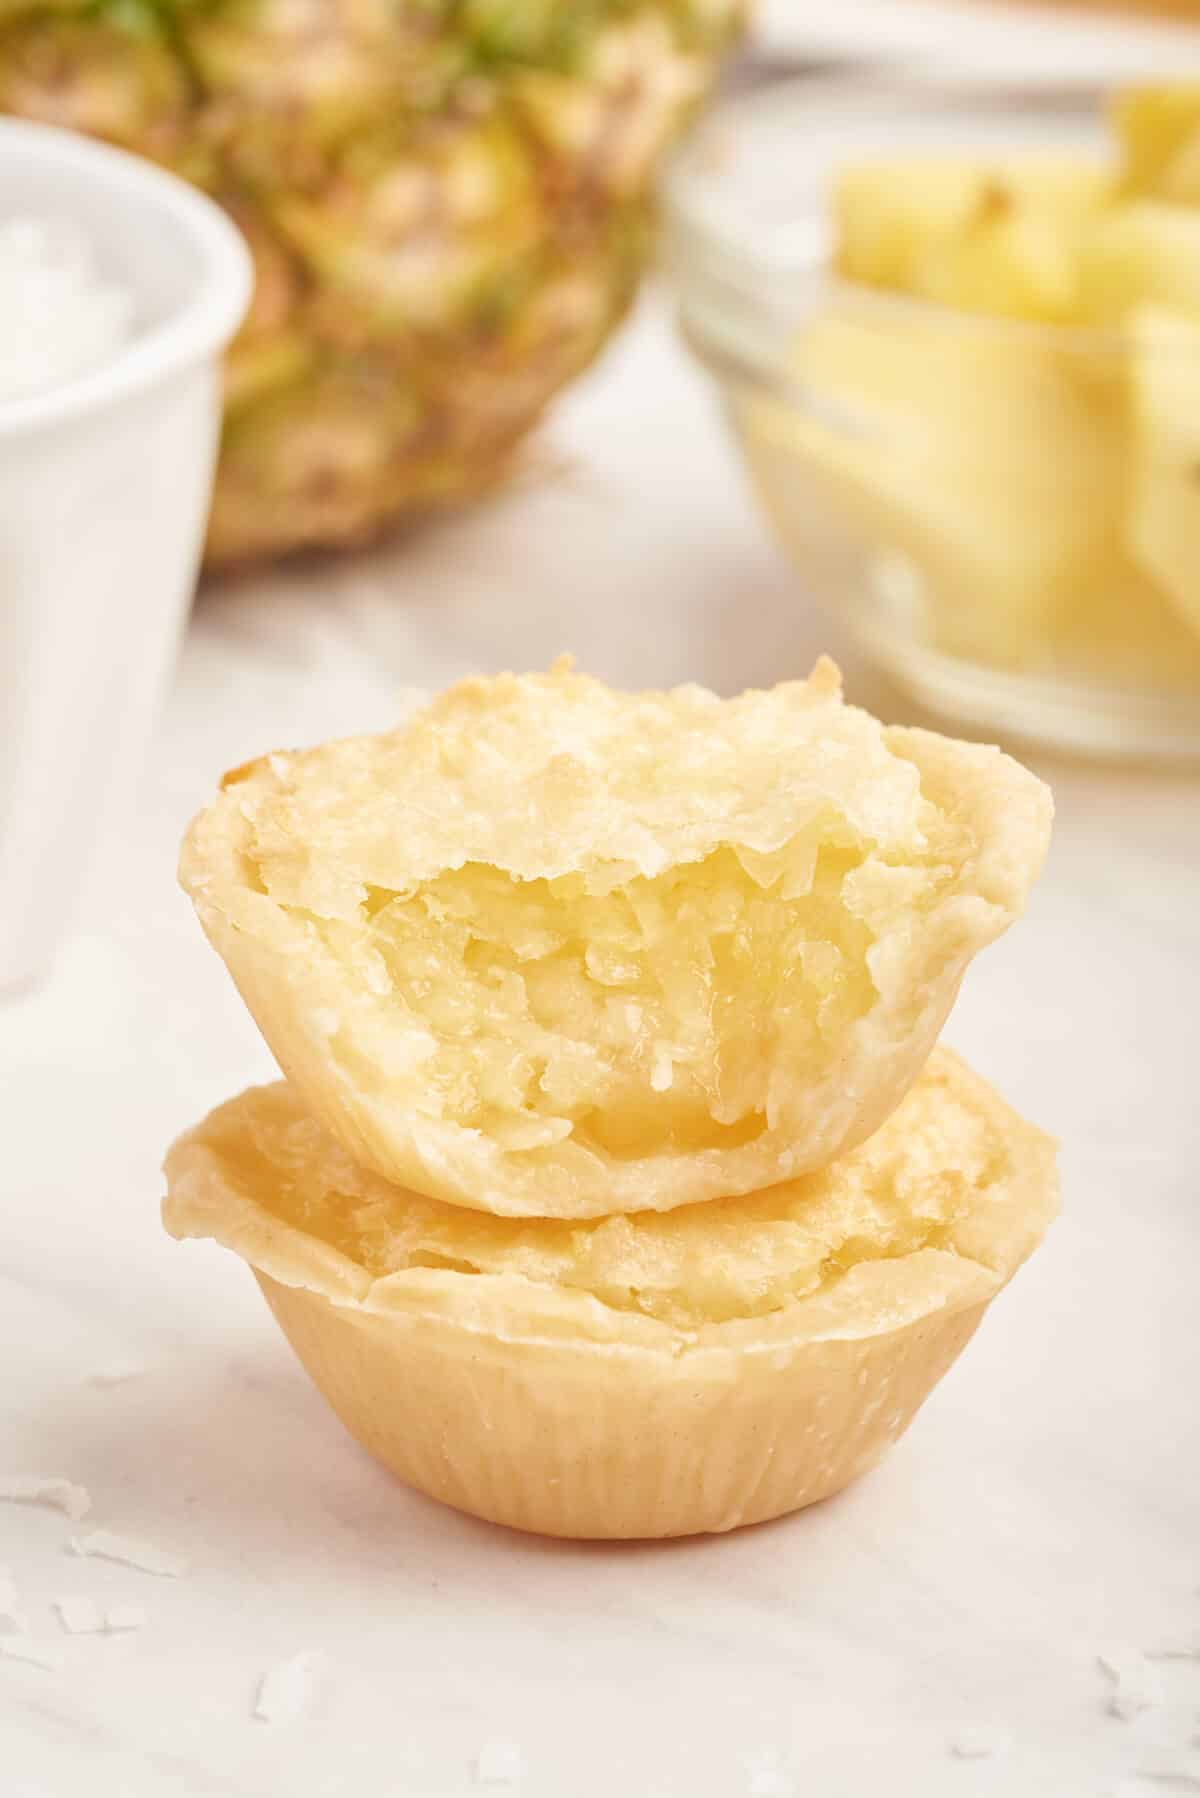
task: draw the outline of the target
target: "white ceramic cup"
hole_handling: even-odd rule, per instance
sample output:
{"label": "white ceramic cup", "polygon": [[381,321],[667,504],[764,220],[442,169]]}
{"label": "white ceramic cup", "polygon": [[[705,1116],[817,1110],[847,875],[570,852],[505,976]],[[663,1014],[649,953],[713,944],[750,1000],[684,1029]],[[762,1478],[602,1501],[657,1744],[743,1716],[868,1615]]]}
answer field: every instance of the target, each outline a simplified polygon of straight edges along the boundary
{"label": "white ceramic cup", "polygon": [[194,589],[210,496],[220,419],[220,355],[244,316],[254,280],[246,246],[220,209],[186,184],[139,159],[67,132],[0,119],[0,214],[62,221],[85,236],[102,275],[134,296],[135,323],[131,336],[94,370],[24,398],[0,402],[0,993],[36,982],[48,972],[114,797],[136,778]]}

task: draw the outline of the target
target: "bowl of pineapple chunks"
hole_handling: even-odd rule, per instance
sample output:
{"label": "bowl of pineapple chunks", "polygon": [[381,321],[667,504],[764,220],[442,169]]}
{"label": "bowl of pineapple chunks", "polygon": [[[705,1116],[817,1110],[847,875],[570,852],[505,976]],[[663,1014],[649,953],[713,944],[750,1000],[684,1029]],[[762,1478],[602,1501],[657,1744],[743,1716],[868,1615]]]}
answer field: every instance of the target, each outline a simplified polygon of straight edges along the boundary
{"label": "bowl of pineapple chunks", "polygon": [[669,247],[685,336],[717,381],[761,506],[815,598],[836,609],[871,655],[918,701],[975,728],[1012,733],[1091,753],[1158,757],[1200,754],[1200,83],[1121,92],[1102,113],[1028,111],[999,99],[789,84],[725,104],[699,129],[676,160],[669,185]]}

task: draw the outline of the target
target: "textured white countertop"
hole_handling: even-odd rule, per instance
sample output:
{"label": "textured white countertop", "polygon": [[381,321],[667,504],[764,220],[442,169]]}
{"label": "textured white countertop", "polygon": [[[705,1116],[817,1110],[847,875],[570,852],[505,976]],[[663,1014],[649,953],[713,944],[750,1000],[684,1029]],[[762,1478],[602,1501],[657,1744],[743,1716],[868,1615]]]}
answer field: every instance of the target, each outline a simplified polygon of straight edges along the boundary
{"label": "textured white countertop", "polygon": [[[267,1055],[172,881],[175,840],[220,770],[266,748],[387,723],[400,688],[507,665],[541,664],[567,646],[603,677],[641,684],[697,677],[726,690],[805,671],[818,647],[842,648],[758,527],[705,385],[683,362],[656,301],[555,417],[540,478],[471,517],[367,558],[204,595],[144,784],[51,988],[0,1011],[0,1474],[63,1475],[91,1488],[94,1523],[188,1557],[190,1573],[176,1582],[64,1553],[71,1524],[55,1512],[0,1503],[0,1563],[13,1573],[36,1640],[62,1650],[57,1672],[0,1658],[0,1798],[435,1798],[477,1790],[475,1755],[493,1737],[519,1745],[529,1798],[1042,1798],[1154,1793],[1200,1785],[1200,1659],[1161,1663],[1159,1701],[1130,1721],[1111,1716],[1098,1656],[1200,1639],[1200,1355],[1197,1056],[1200,1036],[1200,783],[1045,763],[1059,798],[1056,844],[1028,918],[973,969],[947,1037],[1063,1143],[1065,1216],[887,1463],[841,1498],[793,1519],[724,1539],[631,1548],[562,1545],[514,1536],[441,1509],[398,1486],[349,1441],[294,1362],[240,1264],[213,1248],[170,1243],[156,1220],[163,1145],[207,1107],[269,1069]],[[264,1669],[304,1649],[327,1657],[309,1716],[286,1726],[252,1719],[256,1683]],[[49,1605],[71,1593],[145,1605],[146,1627],[133,1635],[64,1637]],[[888,706],[848,656],[851,695]],[[964,1731],[998,1751],[969,1761],[952,1751]]]}

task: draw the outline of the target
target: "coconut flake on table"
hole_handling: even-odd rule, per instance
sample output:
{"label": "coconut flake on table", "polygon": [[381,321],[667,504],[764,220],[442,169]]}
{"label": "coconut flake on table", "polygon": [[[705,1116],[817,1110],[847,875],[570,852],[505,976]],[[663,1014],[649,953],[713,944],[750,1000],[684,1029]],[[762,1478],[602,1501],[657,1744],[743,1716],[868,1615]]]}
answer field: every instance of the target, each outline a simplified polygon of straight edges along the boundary
{"label": "coconut flake on table", "polygon": [[1127,1649],[1109,1649],[1097,1655],[1097,1665],[1111,1682],[1112,1688],[1105,1707],[1112,1716],[1129,1722],[1140,1713],[1162,1704],[1161,1686],[1156,1672],[1143,1653]]}
{"label": "coconut flake on table", "polygon": [[0,1637],[25,1633],[28,1627],[26,1618],[20,1607],[16,1586],[11,1572],[6,1567],[0,1567]]}
{"label": "coconut flake on table", "polygon": [[[64,1478],[33,1475],[0,1475],[0,1501],[46,1506],[62,1511],[73,1521],[81,1520],[90,1510],[92,1502],[87,1489]],[[0,274],[0,286],[4,277]]]}
{"label": "coconut flake on table", "polygon": [[130,335],[133,323],[133,294],[107,280],[84,233],[62,221],[32,216],[0,217],[0,403],[38,393],[101,365]]}
{"label": "coconut flake on table", "polygon": [[73,1635],[104,1633],[105,1628],[105,1618],[100,1606],[90,1597],[79,1595],[68,1595],[52,1600],[52,1607],[56,1612],[65,1633]]}
{"label": "coconut flake on table", "polygon": [[181,1578],[188,1570],[186,1561],[145,1542],[99,1529],[83,1536],[70,1538],[67,1551],[78,1556],[106,1559],[155,1576],[170,1578]]}
{"label": "coconut flake on table", "polygon": [[508,1786],[516,1784],[524,1777],[525,1769],[524,1757],[518,1744],[510,1740],[499,1738],[490,1738],[481,1745],[476,1758],[475,1777],[478,1784]]}
{"label": "coconut flake on table", "polygon": [[1162,1642],[1146,1650],[1146,1657],[1153,1661],[1180,1660],[1200,1660],[1200,1632],[1192,1636]]}
{"label": "coconut flake on table", "polygon": [[49,1671],[57,1671],[61,1666],[61,1655],[58,1649],[50,1645],[22,1636],[11,1636],[0,1639],[0,1657],[24,1663]]}
{"label": "coconut flake on table", "polygon": [[771,1749],[761,1749],[746,1755],[742,1761],[747,1778],[746,1793],[748,1798],[793,1798],[796,1790],[795,1781],[786,1770],[778,1752]]}
{"label": "coconut flake on table", "polygon": [[106,1633],[124,1633],[139,1630],[146,1624],[147,1614],[144,1608],[135,1604],[119,1604],[107,1608],[104,1621]]}
{"label": "coconut flake on table", "polygon": [[973,1726],[960,1729],[951,1736],[949,1743],[950,1752],[956,1759],[970,1760],[991,1758],[1006,1752],[1010,1744],[1009,1738],[1005,1732],[995,1729]]}
{"label": "coconut flake on table", "polygon": [[267,1670],[260,1681],[253,1710],[255,1718],[268,1723],[285,1723],[297,1720],[308,1708],[324,1663],[324,1657],[306,1650]]}
{"label": "coconut flake on table", "polygon": [[1179,1753],[1165,1752],[1137,1769],[1139,1779],[1167,1789],[1188,1792],[1200,1792],[1200,1754],[1184,1752]]}
{"label": "coconut flake on table", "polygon": [[146,1614],[142,1606],[121,1604],[103,1608],[89,1596],[69,1595],[52,1600],[52,1607],[57,1613],[64,1632],[71,1635],[123,1633],[141,1628],[146,1622]]}
{"label": "coconut flake on table", "polygon": [[142,1376],[145,1370],[142,1366],[132,1363],[116,1363],[96,1369],[87,1376],[86,1383],[93,1387],[104,1389],[127,1383]]}

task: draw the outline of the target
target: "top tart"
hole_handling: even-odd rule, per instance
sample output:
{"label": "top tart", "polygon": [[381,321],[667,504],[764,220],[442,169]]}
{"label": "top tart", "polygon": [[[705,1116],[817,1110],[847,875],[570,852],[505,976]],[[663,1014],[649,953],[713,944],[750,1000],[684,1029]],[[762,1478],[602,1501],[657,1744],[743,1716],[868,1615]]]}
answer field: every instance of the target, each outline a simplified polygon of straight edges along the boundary
{"label": "top tart", "polygon": [[904,1096],[928,1057],[970,958],[1018,915],[1044,856],[1052,813],[1048,788],[1000,751],[881,723],[843,701],[836,669],[822,661],[809,679],[724,700],[699,687],[626,695],[559,664],[547,674],[465,680],[389,732],[265,757],[234,771],[186,835],[180,877],[281,1066],[309,1106],[360,1163],[421,1194],[496,1214],[578,1218],[678,1206],[763,1188],[823,1165],[872,1134]]}

